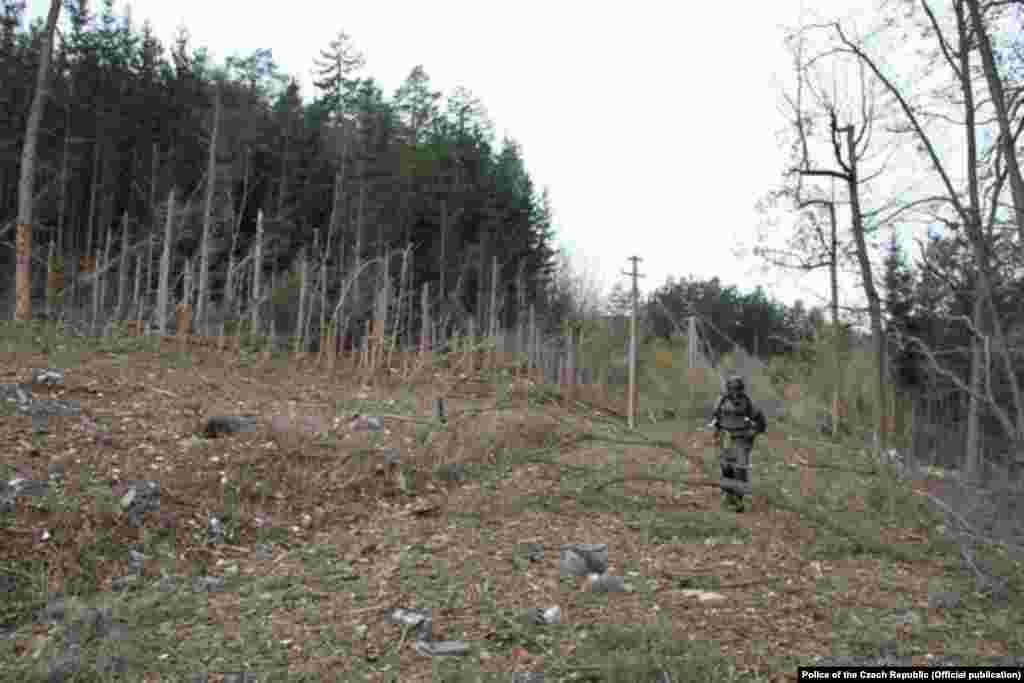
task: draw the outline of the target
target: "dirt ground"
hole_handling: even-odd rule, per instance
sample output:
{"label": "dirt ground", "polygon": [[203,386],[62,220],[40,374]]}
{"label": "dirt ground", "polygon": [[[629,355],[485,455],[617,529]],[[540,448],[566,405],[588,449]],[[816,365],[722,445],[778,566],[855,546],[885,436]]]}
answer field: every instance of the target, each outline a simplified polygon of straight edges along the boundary
{"label": "dirt ground", "polygon": [[[578,644],[563,638],[548,647],[508,637],[503,615],[559,604],[564,624],[670,625],[678,642],[710,642],[742,673],[773,681],[791,680],[795,670],[772,670],[780,656],[809,660],[845,648],[833,626],[836,610],[887,611],[908,607],[925,616],[926,633],[898,626],[886,633],[908,647],[915,664],[948,648],[944,614],[929,607],[929,590],[949,579],[948,567],[937,557],[909,563],[863,554],[811,560],[806,552],[824,533],[796,512],[778,509],[756,493],[746,514],[730,516],[728,537],[683,537],[651,543],[652,527],[583,502],[565,474],[573,468],[614,467],[624,478],[618,494],[645,500],[655,512],[646,521],[692,513],[721,517],[720,495],[706,465],[714,450],[706,433],[693,429],[670,433],[676,448],[574,442],[566,424],[583,433],[596,424],[570,406],[548,404],[542,415],[528,406],[528,383],[513,385],[501,410],[491,383],[425,373],[417,379],[352,380],[307,360],[301,364],[258,358],[244,366],[237,355],[194,349],[184,357],[170,341],[162,353],[86,354],[68,368],[62,387],[32,387],[37,397],[76,400],[88,417],[109,428],[112,444],[104,446],[82,430],[80,418],[53,418],[44,444],[30,434],[29,418],[7,417],[0,421],[1,465],[28,467],[33,479],[45,479],[51,462],[66,465],[68,496],[87,496],[84,471],[91,468],[90,486],[145,479],[160,481],[162,514],[175,513],[179,530],[202,528],[207,515],[228,506],[228,481],[237,483],[233,536],[223,545],[207,545],[199,534],[178,533],[174,558],[161,561],[160,569],[188,575],[234,562],[242,576],[301,579],[316,598],[317,617],[284,602],[261,615],[281,649],[291,675],[333,681],[339,672],[362,666],[368,680],[393,680],[373,667],[395,651],[402,682],[435,680],[435,660],[417,653],[409,642],[394,650],[402,630],[382,619],[389,608],[430,605],[425,595],[435,583],[456,594],[433,604],[436,631],[453,633],[479,650],[473,655],[484,672],[544,671],[554,663],[570,661]],[[61,590],[66,579],[82,572],[82,550],[102,537],[114,545],[147,542],[148,530],[131,528],[117,513],[86,504],[58,511],[22,506],[0,533],[0,562],[47,559],[49,590]],[[268,563],[250,557],[264,530],[255,521],[259,513],[287,532],[287,546],[323,547],[361,577],[358,592],[334,583],[321,587],[297,553],[281,553]],[[609,544],[609,573],[624,577],[631,590],[594,598],[585,581],[559,580],[559,546],[573,542]],[[795,448],[782,431],[769,431],[754,454],[800,472],[799,486],[811,491],[822,474],[812,448]],[[492,479],[451,482],[432,476],[436,466],[460,462],[470,468],[497,468],[504,455],[544,448],[555,458],[513,461]],[[210,597],[209,617],[226,640],[247,638],[242,598],[229,592]],[[196,439],[208,417],[217,414],[258,416],[258,430],[215,439]],[[31,368],[49,365],[45,355],[12,354],[0,359],[0,383],[28,382]],[[880,540],[909,549],[928,545],[928,530],[893,527]],[[126,570],[125,563],[113,560],[91,569],[101,591]],[[977,655],[1013,655],[997,635],[975,637]],[[639,475],[660,468],[690,468],[686,486]],[[384,430],[354,433],[349,422],[356,412],[380,416]],[[366,455],[396,447],[415,473]],[[544,560],[531,563],[516,558],[527,541],[544,544]],[[449,422],[431,426],[433,399],[448,397]],[[19,640],[16,651],[27,657],[46,630],[39,627]],[[328,636],[341,644],[331,655],[302,645]],[[319,419],[320,436],[302,434],[295,425],[310,415]],[[273,415],[289,416],[291,428],[283,433],[270,428]],[[39,543],[33,532],[43,526],[61,542]],[[854,495],[848,502],[850,510],[867,510],[865,499]],[[195,627],[183,624],[175,635],[183,643]],[[713,587],[701,591],[697,578],[715,576]],[[555,434],[564,434],[564,447],[552,447]],[[256,481],[272,482],[272,492],[256,487]],[[154,672],[146,680],[170,680]],[[822,585],[834,588],[824,601]]]}

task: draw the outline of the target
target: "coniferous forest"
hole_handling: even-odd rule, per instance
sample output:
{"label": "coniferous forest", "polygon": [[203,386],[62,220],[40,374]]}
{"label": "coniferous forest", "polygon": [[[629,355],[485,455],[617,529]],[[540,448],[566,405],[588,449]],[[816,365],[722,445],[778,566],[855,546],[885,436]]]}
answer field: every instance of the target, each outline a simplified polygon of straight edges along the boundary
{"label": "coniferous forest", "polygon": [[[252,248],[258,228],[263,230],[263,302],[273,304],[273,292],[292,286],[300,257],[308,262],[311,282],[324,273],[307,316],[316,321],[326,299],[328,320],[348,274],[360,272],[346,297],[346,314],[356,331],[385,280],[415,304],[396,331],[409,334],[426,284],[433,318],[450,326],[488,320],[492,280],[500,302],[495,324],[508,325],[525,306],[545,307],[550,287],[554,253],[550,198],[533,183],[515,139],[496,140],[483,102],[463,87],[445,95],[433,89],[425,67],[415,66],[395,92],[386,94],[371,74],[353,39],[341,30],[315,61],[314,92],[302,92],[296,78],[279,70],[270,47],[216,62],[180,28],[171,46],[162,44],[149,24],[134,26],[106,2],[64,2],[53,48],[36,149],[32,254],[35,309],[43,306],[48,259],[53,255],[68,284],[66,296],[91,306],[88,271],[110,270],[99,308],[125,310],[155,297],[168,210],[173,224],[169,257],[171,308],[191,286],[197,325],[234,316],[242,282],[251,280]],[[0,238],[8,274],[12,272],[21,153],[46,31],[45,19],[27,25],[25,2],[4,1],[0,31],[0,140]]]}

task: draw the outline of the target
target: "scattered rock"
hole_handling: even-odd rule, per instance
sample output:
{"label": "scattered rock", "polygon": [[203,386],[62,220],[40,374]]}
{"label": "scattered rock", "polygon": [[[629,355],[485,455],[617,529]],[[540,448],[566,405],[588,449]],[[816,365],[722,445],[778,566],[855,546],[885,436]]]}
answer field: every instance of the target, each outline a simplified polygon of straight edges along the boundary
{"label": "scattered rock", "polygon": [[416,637],[420,640],[428,641],[432,640],[432,630],[433,626],[431,613],[428,609],[416,610],[412,610],[400,608],[394,608],[385,615],[385,620],[389,623],[406,627],[412,627],[416,629]]}
{"label": "scattered rock", "polygon": [[208,576],[200,576],[193,579],[192,584],[193,592],[198,593],[206,592],[213,593],[223,591],[225,584],[224,579],[220,577]]}
{"label": "scattered rock", "polygon": [[465,481],[466,477],[465,466],[461,463],[449,463],[438,466],[437,474],[440,479],[451,482],[460,482]]}
{"label": "scattered rock", "polygon": [[427,656],[463,656],[469,653],[470,649],[469,645],[461,641],[437,641],[433,642],[424,640],[418,640],[415,644],[415,648],[418,653]]}
{"label": "scattered rock", "polygon": [[384,461],[385,465],[392,466],[396,466],[400,464],[401,459],[399,449],[395,448],[386,448],[383,452]]}
{"label": "scattered rock", "polygon": [[353,417],[349,427],[354,431],[358,432],[369,431],[379,431],[383,429],[383,424],[380,418],[375,416],[365,416],[357,414]]}
{"label": "scattered rock", "polygon": [[831,437],[835,431],[831,414],[825,413],[820,413],[816,419],[816,429],[821,435]]}
{"label": "scattered rock", "polygon": [[273,557],[273,549],[271,544],[261,543],[255,546],[253,555],[254,559],[261,561],[270,561]]}
{"label": "scattered rock", "polygon": [[42,435],[49,434],[49,417],[45,414],[34,414],[31,418],[32,421],[31,426],[31,433],[37,435]]}
{"label": "scattered rock", "polygon": [[52,595],[50,600],[46,606],[36,612],[36,622],[40,624],[47,624],[63,622],[66,615],[66,605],[64,597],[59,594]]}
{"label": "scattered rock", "polygon": [[223,520],[219,517],[215,515],[210,515],[208,519],[207,532],[207,543],[210,545],[217,545],[225,543],[226,537],[226,529]]}
{"label": "scattered rock", "polygon": [[64,380],[64,373],[60,370],[49,368],[43,369],[32,369],[31,371],[33,384],[52,386],[63,384]]}
{"label": "scattered rock", "polygon": [[544,548],[542,544],[530,542],[526,544],[526,554],[528,559],[532,562],[539,562],[543,560],[544,556]]}
{"label": "scattered rock", "polygon": [[920,622],[920,617],[914,611],[907,608],[897,608],[893,614],[893,620],[896,624],[908,626],[915,625]]}
{"label": "scattered rock", "polygon": [[48,478],[51,483],[57,484],[62,482],[65,478],[65,466],[61,463],[52,463],[48,465]]}
{"label": "scattered rock", "polygon": [[177,590],[177,578],[172,575],[163,575],[158,584],[158,589],[160,592],[169,593]]}
{"label": "scattered rock", "polygon": [[556,605],[545,609],[539,608],[534,608],[527,611],[527,620],[530,624],[540,626],[558,624],[561,620],[561,612],[560,607]]}
{"label": "scattered rock", "polygon": [[224,683],[257,683],[257,680],[255,676],[246,672],[227,672],[223,674],[223,679]]}
{"label": "scattered rock", "polygon": [[545,679],[545,675],[542,673],[526,672],[514,672],[512,675],[512,683],[544,683]]}
{"label": "scattered rock", "polygon": [[960,594],[954,591],[939,591],[929,593],[928,600],[928,605],[930,609],[953,609],[959,606],[961,602],[961,598]]}
{"label": "scattered rock", "polygon": [[623,578],[607,574],[591,574],[588,583],[591,592],[601,593],[626,592],[626,587]]}
{"label": "scattered rock", "polygon": [[137,574],[132,573],[130,574],[112,578],[111,589],[115,592],[122,592],[135,585],[139,578]]}
{"label": "scattered rock", "polygon": [[[566,544],[561,547],[561,553],[563,569],[562,576],[584,576],[588,574],[602,574],[608,569],[608,546],[604,544]],[[579,572],[577,570],[581,565],[581,561],[585,571]]]}
{"label": "scattered rock", "polygon": [[144,523],[144,518],[147,513],[159,511],[160,503],[160,484],[155,481],[140,480],[119,483],[115,488],[115,495],[121,495],[121,505],[125,512],[129,525],[135,528],[141,528]]}
{"label": "scattered rock", "polygon": [[209,417],[204,429],[204,435],[208,438],[216,438],[225,435],[255,431],[258,425],[257,418],[253,416],[218,416]]}

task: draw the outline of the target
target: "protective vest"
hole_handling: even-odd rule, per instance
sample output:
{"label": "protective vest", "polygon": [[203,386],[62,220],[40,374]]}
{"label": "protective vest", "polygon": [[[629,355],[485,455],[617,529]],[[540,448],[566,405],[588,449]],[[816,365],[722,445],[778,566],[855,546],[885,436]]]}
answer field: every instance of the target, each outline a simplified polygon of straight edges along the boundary
{"label": "protective vest", "polygon": [[751,417],[752,407],[749,397],[744,396],[734,399],[728,396],[724,396],[720,404],[719,413],[719,424],[723,429],[730,430],[739,430],[747,427],[747,418]]}

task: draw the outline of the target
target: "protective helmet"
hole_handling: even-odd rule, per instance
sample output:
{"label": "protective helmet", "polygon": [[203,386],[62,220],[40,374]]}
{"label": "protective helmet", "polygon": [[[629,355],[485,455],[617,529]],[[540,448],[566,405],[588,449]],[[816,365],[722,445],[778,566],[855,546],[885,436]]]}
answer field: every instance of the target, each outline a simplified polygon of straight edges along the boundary
{"label": "protective helmet", "polygon": [[741,376],[734,375],[729,378],[726,383],[726,391],[730,393],[742,393],[745,389],[745,383]]}

